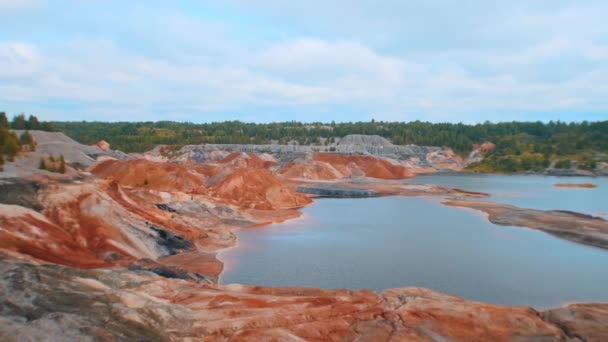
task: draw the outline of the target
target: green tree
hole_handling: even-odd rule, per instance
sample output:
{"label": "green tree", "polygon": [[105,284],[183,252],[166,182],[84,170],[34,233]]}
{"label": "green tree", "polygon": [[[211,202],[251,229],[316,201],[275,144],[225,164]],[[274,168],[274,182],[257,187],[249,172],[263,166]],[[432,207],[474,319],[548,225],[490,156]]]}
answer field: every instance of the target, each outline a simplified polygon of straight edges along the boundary
{"label": "green tree", "polygon": [[39,130],[41,125],[37,117],[33,115],[30,115],[26,123],[26,128],[32,130]]}
{"label": "green tree", "polygon": [[14,157],[21,149],[17,136],[14,133],[10,132],[5,128],[0,128],[0,155],[6,156],[8,160],[13,160]]}
{"label": "green tree", "polygon": [[9,122],[7,116],[5,112],[0,112],[0,128],[9,128]]}
{"label": "green tree", "polygon": [[60,162],[57,172],[62,173],[62,174],[66,173],[66,163],[63,155],[60,155],[59,163]]}
{"label": "green tree", "polygon": [[11,128],[14,129],[18,129],[20,130],[27,129],[27,122],[25,118],[25,114],[21,114],[14,117],[11,123]]}
{"label": "green tree", "polygon": [[19,142],[22,147],[28,146],[30,152],[31,151],[35,151],[36,145],[36,144],[33,137],[29,131],[24,131],[21,135],[19,139]]}

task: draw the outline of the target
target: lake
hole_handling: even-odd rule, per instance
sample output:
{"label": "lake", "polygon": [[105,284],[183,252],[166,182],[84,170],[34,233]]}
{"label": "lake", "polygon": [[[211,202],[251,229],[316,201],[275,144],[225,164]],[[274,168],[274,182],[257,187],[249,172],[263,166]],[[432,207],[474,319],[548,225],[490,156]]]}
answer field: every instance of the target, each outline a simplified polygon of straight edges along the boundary
{"label": "lake", "polygon": [[[567,210],[594,215],[608,212],[608,177],[563,177],[528,175],[504,175],[482,174],[464,174],[424,175],[408,180],[408,183],[441,185],[449,187],[488,193],[492,195],[484,200],[509,204],[525,208],[548,210]],[[554,187],[558,183],[589,183],[599,186],[591,189],[563,188]]]}
{"label": "lake", "polygon": [[[440,198],[384,197],[357,199],[320,199],[304,209],[302,218],[264,227],[243,230],[238,233],[240,245],[220,253],[220,259],[226,263],[226,269],[221,278],[222,283],[236,283],[269,286],[300,286],[330,288],[372,289],[381,291],[387,288],[410,286],[426,287],[473,300],[506,305],[528,305],[541,309],[575,301],[608,301],[608,251],[576,244],[530,229],[492,225],[481,213],[467,209],[447,207],[440,204]],[[494,194],[492,200],[525,207],[544,209],[564,209],[590,213],[606,212],[608,200],[606,179],[583,178],[582,181],[600,184],[596,189],[556,189],[553,183],[580,182],[580,179],[533,176],[435,175],[420,177],[406,182],[438,184]]]}

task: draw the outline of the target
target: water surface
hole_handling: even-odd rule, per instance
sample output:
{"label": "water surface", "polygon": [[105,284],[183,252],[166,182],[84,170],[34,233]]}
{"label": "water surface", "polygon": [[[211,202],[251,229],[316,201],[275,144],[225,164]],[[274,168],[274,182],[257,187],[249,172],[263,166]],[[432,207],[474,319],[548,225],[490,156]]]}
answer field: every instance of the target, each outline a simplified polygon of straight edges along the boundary
{"label": "water surface", "polygon": [[[406,181],[418,184],[433,184],[488,193],[493,195],[485,200],[509,204],[525,208],[548,210],[566,210],[595,215],[608,212],[608,177],[564,177],[529,175],[505,175],[483,174],[444,174],[420,176]],[[558,183],[590,183],[599,186],[595,188],[558,188],[553,185]]]}
{"label": "water surface", "polygon": [[[493,225],[480,213],[472,210],[442,206],[437,199],[409,197],[386,197],[361,199],[322,199],[303,210],[303,217],[280,224],[238,232],[240,245],[220,254],[220,258],[228,263],[220,282],[278,286],[301,286],[329,288],[373,289],[379,291],[392,287],[417,286],[430,288],[471,299],[497,304],[528,305],[538,308],[550,307],[573,301],[608,301],[608,251],[580,245],[529,229]],[[553,182],[573,182],[572,178],[547,179],[543,177],[523,176],[518,186],[511,176],[447,179],[460,176],[422,176],[415,182],[442,184],[478,191],[493,191],[500,200],[521,206],[557,209],[572,209],[584,212],[608,211],[606,193],[590,195],[593,190],[570,189],[554,191]],[[603,198],[603,203],[594,203]]]}

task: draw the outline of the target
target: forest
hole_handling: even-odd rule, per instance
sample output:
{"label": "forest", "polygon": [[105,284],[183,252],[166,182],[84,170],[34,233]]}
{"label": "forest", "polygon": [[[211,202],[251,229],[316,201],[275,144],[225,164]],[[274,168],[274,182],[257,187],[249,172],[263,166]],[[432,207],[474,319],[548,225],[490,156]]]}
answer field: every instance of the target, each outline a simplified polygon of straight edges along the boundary
{"label": "forest", "polygon": [[41,122],[34,116],[21,114],[13,118],[9,124],[10,128],[21,129],[58,130],[84,144],[93,144],[101,140],[109,142],[113,148],[127,152],[144,152],[159,144],[177,145],[212,143],[267,144],[271,143],[288,144],[319,144],[323,140],[353,134],[380,135],[399,145],[411,144],[449,147],[464,157],[478,144],[489,141],[496,145],[496,150],[481,163],[469,166],[473,170],[491,172],[514,172],[543,169],[552,161],[557,161],[556,166],[568,168],[572,161],[576,161],[581,169],[594,169],[598,154],[608,154],[608,121],[588,122],[506,122],[496,123],[486,122],[472,125],[460,123],[434,123],[418,121],[408,122],[385,122],[381,121],[330,123],[305,123],[294,121],[270,123],[246,123],[238,121],[199,123],[165,121],[153,122],[91,122],[83,121],[61,122]]}

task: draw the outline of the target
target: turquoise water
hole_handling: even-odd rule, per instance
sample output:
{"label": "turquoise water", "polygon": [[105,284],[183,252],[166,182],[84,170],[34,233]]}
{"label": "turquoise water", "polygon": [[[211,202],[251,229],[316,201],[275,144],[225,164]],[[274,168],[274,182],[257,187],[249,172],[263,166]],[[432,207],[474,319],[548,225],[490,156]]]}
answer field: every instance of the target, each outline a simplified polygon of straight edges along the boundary
{"label": "turquoise water", "polygon": [[[534,230],[492,225],[481,213],[471,210],[441,206],[437,199],[408,197],[386,197],[361,199],[322,199],[303,210],[303,217],[280,224],[244,230],[238,233],[240,245],[220,254],[227,267],[221,279],[221,283],[236,283],[272,286],[301,286],[329,288],[373,289],[379,291],[387,288],[409,286],[426,287],[471,299],[497,304],[524,305],[545,308],[575,301],[608,301],[608,251],[576,244]],[[608,211],[606,192],[580,189],[562,190],[553,188],[553,182],[575,182],[572,178],[550,179],[534,176],[467,176],[422,176],[414,182],[450,185],[470,190],[494,192],[498,200],[527,207],[575,210],[588,213]],[[608,187],[603,179],[583,179],[600,183],[600,189]]]}

